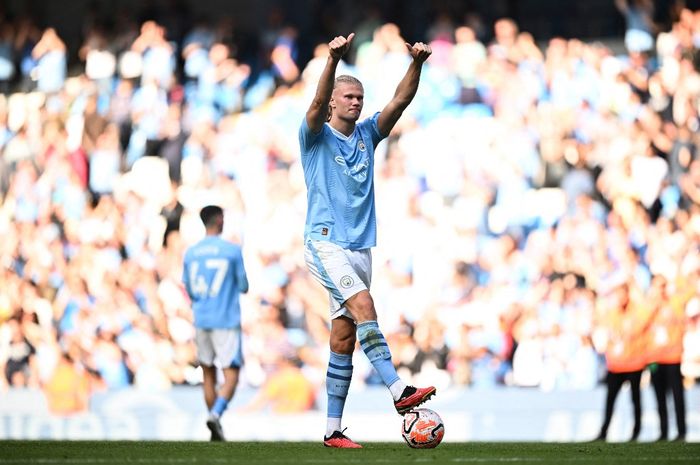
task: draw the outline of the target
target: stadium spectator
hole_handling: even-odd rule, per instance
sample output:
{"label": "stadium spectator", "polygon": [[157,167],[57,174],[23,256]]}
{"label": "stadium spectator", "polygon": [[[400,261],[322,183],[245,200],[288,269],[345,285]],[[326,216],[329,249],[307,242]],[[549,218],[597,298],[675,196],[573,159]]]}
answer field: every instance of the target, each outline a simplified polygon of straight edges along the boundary
{"label": "stadium spectator", "polygon": [[477,81],[479,73],[479,69],[486,60],[486,48],[477,38],[474,30],[467,26],[460,26],[455,31],[455,45],[452,49],[452,66],[454,71],[461,80],[462,88],[460,102],[465,104],[472,103],[476,103],[480,101],[477,89]]}
{"label": "stadium spectator", "polygon": [[140,59],[141,65],[141,85],[151,82],[155,83],[159,88],[168,89],[174,84],[173,75],[175,69],[174,52],[171,44],[167,41],[166,32],[163,26],[154,21],[147,21],[142,24],[139,36],[135,39],[131,45],[131,51],[135,52]]}
{"label": "stadium spectator", "polygon": [[33,49],[42,37],[42,31],[37,25],[32,17],[25,15],[16,20],[16,28],[14,45],[19,66],[20,75],[19,78],[19,87],[23,92],[34,90],[35,86],[32,73],[36,65],[36,61],[33,56]]}
{"label": "stadium spectator", "polygon": [[242,408],[242,412],[269,411],[275,414],[295,414],[308,411],[314,406],[317,388],[301,370],[292,358],[283,355],[273,362],[274,368],[257,391],[255,396],[250,402]]}
{"label": "stadium spectator", "polygon": [[48,94],[58,92],[63,88],[67,71],[67,54],[66,45],[58,35],[55,29],[50,27],[45,29],[40,39],[32,50],[32,57],[36,64],[35,72],[36,72],[37,89]]}
{"label": "stadium spectator", "polygon": [[15,49],[14,45],[15,27],[11,22],[3,21],[0,25],[0,92],[7,95],[11,88],[11,83],[16,74],[15,61]]}
{"label": "stadium spectator", "polygon": [[627,50],[632,53],[651,51],[654,45],[654,38],[656,31],[656,25],[654,22],[654,2],[649,0],[615,0],[615,4],[617,8],[624,17],[626,25],[626,30],[624,40]]}
{"label": "stadium spectator", "polygon": [[4,375],[8,385],[14,387],[27,387],[36,383],[36,372],[35,359],[36,349],[27,338],[21,328],[21,323],[13,318],[8,324],[9,334],[6,335],[7,339],[3,341],[3,348],[6,353],[6,361],[4,367]]}
{"label": "stadium spectator", "polygon": [[52,374],[43,387],[43,389],[46,395],[49,412],[53,414],[62,416],[84,412],[88,410],[90,393],[93,388],[92,383],[92,376],[83,367],[76,365],[67,353],[61,353],[59,360],[53,370]]}

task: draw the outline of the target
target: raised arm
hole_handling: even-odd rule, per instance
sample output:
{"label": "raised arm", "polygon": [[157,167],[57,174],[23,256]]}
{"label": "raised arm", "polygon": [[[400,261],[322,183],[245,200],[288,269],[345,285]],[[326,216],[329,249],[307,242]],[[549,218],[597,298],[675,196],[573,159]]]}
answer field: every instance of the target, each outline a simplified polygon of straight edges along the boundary
{"label": "raised arm", "polygon": [[328,113],[328,107],[333,89],[336,69],[339,62],[343,55],[347,52],[354,37],[354,33],[351,33],[347,38],[340,36],[335,37],[329,44],[329,49],[330,53],[325,66],[320,77],[315,95],[306,114],[306,120],[308,125],[312,132],[318,133],[322,128],[327,119]]}
{"label": "raised arm", "polygon": [[392,99],[381,112],[377,120],[379,131],[382,136],[388,136],[394,126],[417,92],[422,66],[432,52],[430,46],[421,42],[418,42],[412,46],[406,42],[406,45],[412,58],[412,60],[405,75],[399,83]]}
{"label": "raised arm", "polygon": [[620,13],[624,15],[628,13],[629,7],[627,0],[615,0],[614,2],[616,7]]}

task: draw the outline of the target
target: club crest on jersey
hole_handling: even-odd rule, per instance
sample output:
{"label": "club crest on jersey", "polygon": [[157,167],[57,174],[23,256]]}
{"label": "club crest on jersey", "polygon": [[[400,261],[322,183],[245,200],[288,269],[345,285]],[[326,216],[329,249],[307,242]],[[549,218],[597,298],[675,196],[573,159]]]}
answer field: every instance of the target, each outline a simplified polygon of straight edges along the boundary
{"label": "club crest on jersey", "polygon": [[366,146],[363,140],[361,138],[358,143],[358,146],[359,150],[363,152],[366,151]]}

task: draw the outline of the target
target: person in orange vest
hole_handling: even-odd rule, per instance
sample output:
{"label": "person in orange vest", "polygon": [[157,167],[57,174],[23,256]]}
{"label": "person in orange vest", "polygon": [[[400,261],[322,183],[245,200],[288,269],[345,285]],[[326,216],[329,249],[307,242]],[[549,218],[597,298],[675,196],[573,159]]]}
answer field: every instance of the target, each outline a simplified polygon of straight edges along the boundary
{"label": "person in orange vest", "polygon": [[660,425],[660,432],[659,441],[668,440],[669,436],[668,426],[667,394],[670,389],[673,397],[678,435],[676,441],[684,441],[686,434],[686,414],[683,381],[681,370],[681,364],[683,349],[683,339],[686,325],[685,306],[689,299],[693,297],[695,291],[692,287],[685,285],[681,282],[675,283],[667,281],[665,277],[658,275],[653,278],[650,293],[650,299],[656,307],[650,330],[650,368],[652,384],[655,392]]}
{"label": "person in orange vest", "polygon": [[69,354],[64,352],[61,355],[57,365],[52,374],[44,386],[44,392],[46,396],[49,412],[55,415],[69,415],[84,412],[88,410],[88,404],[91,391],[91,384],[89,375],[85,370],[74,363]]}
{"label": "person in orange vest", "polygon": [[304,374],[297,364],[297,360],[281,356],[275,361],[276,369],[269,376],[251,402],[240,411],[247,412],[259,411],[268,408],[273,414],[293,414],[305,412],[313,408],[316,397],[316,387]]}
{"label": "person in orange vest", "polygon": [[626,281],[617,285],[605,299],[600,301],[603,305],[602,326],[606,334],[607,343],[604,349],[608,372],[606,378],[607,392],[605,406],[605,417],[597,440],[606,440],[609,426],[612,418],[616,398],[625,382],[630,382],[632,400],[634,409],[634,426],[631,441],[637,440],[641,430],[641,414],[642,410],[640,388],[642,373],[647,364],[646,345],[646,335],[648,331],[650,313],[646,305],[642,305],[642,299],[637,297],[641,293],[634,291]]}

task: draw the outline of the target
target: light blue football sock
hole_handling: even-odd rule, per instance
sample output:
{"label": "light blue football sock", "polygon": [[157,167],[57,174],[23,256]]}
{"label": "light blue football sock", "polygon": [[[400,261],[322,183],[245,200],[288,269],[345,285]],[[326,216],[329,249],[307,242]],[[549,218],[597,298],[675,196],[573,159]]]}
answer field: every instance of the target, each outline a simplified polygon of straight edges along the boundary
{"label": "light blue football sock", "polygon": [[386,386],[390,386],[400,379],[391,359],[391,353],[384,337],[378,326],[377,321],[366,321],[357,325],[357,337],[363,350],[375,369],[378,373]]}
{"label": "light blue football sock", "polygon": [[217,397],[217,398],[210,412],[219,417],[223,414],[228,405],[229,401],[222,397]]}
{"label": "light blue football sock", "polygon": [[[353,371],[352,358],[352,354],[338,354],[331,351],[328,367],[326,381],[327,394],[328,398],[327,409],[327,416],[329,419],[329,424],[331,423],[330,419],[338,419],[342,418],[343,410],[348,393]],[[334,420],[332,422],[335,427],[337,421]]]}

